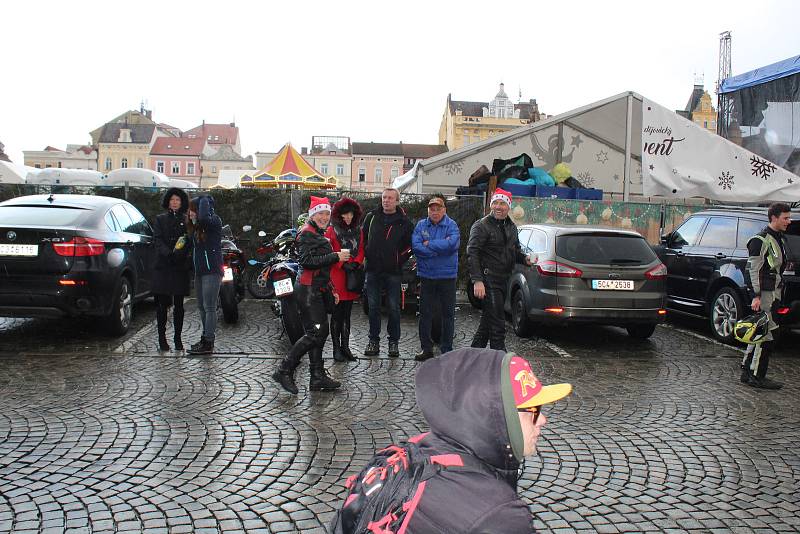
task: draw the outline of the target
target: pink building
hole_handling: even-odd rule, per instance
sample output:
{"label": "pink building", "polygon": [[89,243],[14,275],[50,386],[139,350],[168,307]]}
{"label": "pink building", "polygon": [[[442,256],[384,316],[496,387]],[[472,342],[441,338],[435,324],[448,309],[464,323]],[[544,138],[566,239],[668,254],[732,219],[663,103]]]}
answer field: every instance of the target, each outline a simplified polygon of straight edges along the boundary
{"label": "pink building", "polygon": [[205,138],[169,137],[158,137],[155,142],[150,152],[149,163],[149,168],[158,172],[164,173],[168,176],[198,182],[201,175],[200,163],[205,143]]}
{"label": "pink building", "polygon": [[391,185],[392,181],[403,172],[404,159],[402,149],[402,144],[388,143],[363,143],[353,142],[352,147],[352,168],[350,190],[356,190],[378,192]]}

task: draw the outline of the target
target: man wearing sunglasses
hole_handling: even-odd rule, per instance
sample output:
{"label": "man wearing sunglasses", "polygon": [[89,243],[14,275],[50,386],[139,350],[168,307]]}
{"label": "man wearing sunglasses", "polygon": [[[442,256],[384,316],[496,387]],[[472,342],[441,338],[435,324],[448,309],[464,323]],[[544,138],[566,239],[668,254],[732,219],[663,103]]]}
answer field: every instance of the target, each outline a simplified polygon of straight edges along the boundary
{"label": "man wearing sunglasses", "polygon": [[[416,377],[416,395],[417,403],[430,428],[429,432],[408,440],[417,445],[423,456],[445,460],[441,469],[414,490],[408,501],[412,508],[404,518],[405,534],[444,532],[483,534],[525,534],[533,532],[532,517],[527,505],[517,494],[517,482],[521,474],[525,456],[533,455],[541,432],[547,421],[542,407],[568,396],[573,388],[570,384],[542,385],[525,359],[504,351],[482,348],[463,348],[426,361],[418,370]],[[347,499],[340,514],[345,514],[351,499]]]}

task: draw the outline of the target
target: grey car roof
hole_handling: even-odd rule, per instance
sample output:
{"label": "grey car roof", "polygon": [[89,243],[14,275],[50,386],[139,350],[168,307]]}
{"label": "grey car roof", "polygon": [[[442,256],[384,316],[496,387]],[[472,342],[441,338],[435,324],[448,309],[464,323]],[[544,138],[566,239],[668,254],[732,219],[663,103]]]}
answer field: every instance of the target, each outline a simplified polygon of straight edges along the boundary
{"label": "grey car roof", "polygon": [[643,237],[637,232],[632,230],[628,230],[612,227],[596,225],[562,224],[539,223],[520,225],[519,228],[541,229],[549,234],[559,235],[568,234],[591,233],[597,232],[612,233],[628,236]]}

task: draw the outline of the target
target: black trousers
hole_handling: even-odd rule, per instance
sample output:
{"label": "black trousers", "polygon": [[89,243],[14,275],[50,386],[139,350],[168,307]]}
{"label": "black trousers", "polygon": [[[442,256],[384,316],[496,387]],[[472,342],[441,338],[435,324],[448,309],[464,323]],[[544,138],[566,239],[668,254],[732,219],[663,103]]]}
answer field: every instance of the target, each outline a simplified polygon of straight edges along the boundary
{"label": "black trousers", "polygon": [[353,301],[351,300],[342,300],[335,306],[334,311],[331,317],[332,322],[336,324],[340,329],[346,326],[349,332]]}
{"label": "black trousers", "polygon": [[171,295],[158,294],[154,295],[157,306],[156,312],[157,316],[157,330],[160,338],[165,338],[166,334],[166,325],[169,307],[174,305],[173,315],[174,339],[180,339],[184,320],[184,296],[180,295]]}
{"label": "black trousers", "polygon": [[484,349],[489,341],[490,348],[505,351],[505,316],[504,307],[506,292],[506,280],[488,280],[484,283],[486,294],[482,302],[482,313],[478,329],[474,335],[471,346]]}
{"label": "black trousers", "polygon": [[308,353],[311,369],[316,370],[322,367],[322,352],[329,333],[328,316],[328,310],[332,303],[332,295],[328,292],[322,292],[319,288],[297,284],[295,295],[299,308],[302,323],[305,333],[292,347],[284,363],[292,371],[298,366],[301,358],[304,354]]}

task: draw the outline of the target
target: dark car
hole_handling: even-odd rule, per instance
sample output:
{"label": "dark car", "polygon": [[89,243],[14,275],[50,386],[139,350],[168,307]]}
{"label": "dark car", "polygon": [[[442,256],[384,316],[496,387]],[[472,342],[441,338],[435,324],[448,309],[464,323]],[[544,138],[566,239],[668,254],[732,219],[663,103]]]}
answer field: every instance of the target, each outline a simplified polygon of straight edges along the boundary
{"label": "dark car", "polygon": [[[748,256],[747,241],[767,225],[766,208],[716,208],[695,213],[673,231],[662,237],[661,245],[654,249],[667,268],[667,305],[670,310],[684,314],[708,318],[714,338],[726,342],[733,342],[733,327],[737,320],[751,313],[745,275]],[[794,221],[787,232],[785,243],[788,263],[784,275],[784,303],[800,302],[800,282],[796,270],[800,265],[800,222]]]}
{"label": "dark car", "polygon": [[140,212],[126,201],[102,196],[54,194],[19,197],[0,203],[0,317],[102,317],[110,334],[123,335],[130,327],[133,303],[150,295],[150,272],[154,251],[152,229]]}
{"label": "dark car", "polygon": [[529,336],[535,323],[563,325],[588,323],[620,326],[626,328],[631,338],[646,339],[652,335],[657,324],[665,320],[665,285],[666,269],[643,237],[636,232],[610,228],[576,225],[531,224],[519,226],[519,241],[524,253],[531,255],[533,267],[517,264],[509,280],[506,308],[511,313],[514,331],[521,336]]}

